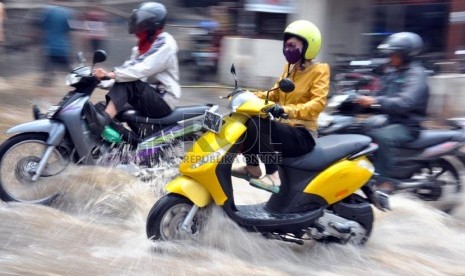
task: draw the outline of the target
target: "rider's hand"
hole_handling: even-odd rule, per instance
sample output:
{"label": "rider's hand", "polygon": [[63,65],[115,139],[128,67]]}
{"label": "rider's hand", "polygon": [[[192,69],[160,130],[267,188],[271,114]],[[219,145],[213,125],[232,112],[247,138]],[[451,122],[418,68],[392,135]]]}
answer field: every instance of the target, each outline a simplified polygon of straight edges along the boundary
{"label": "rider's hand", "polygon": [[96,78],[100,80],[105,79],[113,79],[115,78],[115,74],[112,72],[108,72],[101,68],[95,68],[93,72],[93,74]]}
{"label": "rider's hand", "polygon": [[278,104],[276,104],[265,110],[266,112],[271,114],[275,117],[277,118],[282,117],[283,114],[285,113],[283,108]]}
{"label": "rider's hand", "polygon": [[364,107],[369,107],[375,104],[377,104],[377,102],[375,98],[370,96],[361,96],[357,98],[356,103]]}

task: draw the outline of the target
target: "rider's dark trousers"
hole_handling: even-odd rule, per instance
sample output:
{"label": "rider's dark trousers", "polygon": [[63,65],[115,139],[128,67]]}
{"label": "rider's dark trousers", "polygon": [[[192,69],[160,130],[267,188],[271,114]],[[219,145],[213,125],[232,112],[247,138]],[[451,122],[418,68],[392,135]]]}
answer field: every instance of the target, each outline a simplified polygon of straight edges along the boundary
{"label": "rider's dark trousers", "polygon": [[374,164],[376,172],[383,176],[388,177],[393,165],[395,157],[397,153],[397,148],[404,143],[408,142],[413,141],[416,137],[417,132],[413,131],[406,126],[401,124],[391,124],[379,129],[373,129],[366,134],[371,137],[372,137],[373,141],[378,144],[379,147],[374,156]]}
{"label": "rider's dark trousers", "polygon": [[244,139],[242,152],[246,160],[246,165],[259,166],[257,155],[265,165],[266,174],[272,174],[278,170],[277,166],[281,161],[281,157],[295,157],[303,155],[311,151],[315,145],[315,141],[309,131],[303,127],[296,127],[275,121],[255,117],[249,120],[246,133]]}
{"label": "rider's dark trousers", "polygon": [[145,82],[138,80],[137,81],[127,82],[115,82],[114,84],[106,96],[106,101],[112,100],[114,103],[118,112],[124,109],[125,104],[129,103],[133,107],[139,111],[144,115],[148,117],[157,118],[163,117],[168,115],[173,111],[170,107],[163,99],[163,94],[156,89]]}

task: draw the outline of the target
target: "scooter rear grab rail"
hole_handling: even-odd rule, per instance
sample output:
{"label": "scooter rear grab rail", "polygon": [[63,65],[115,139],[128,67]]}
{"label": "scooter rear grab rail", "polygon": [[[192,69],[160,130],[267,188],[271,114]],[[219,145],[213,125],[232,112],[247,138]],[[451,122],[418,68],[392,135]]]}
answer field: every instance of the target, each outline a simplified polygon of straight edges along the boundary
{"label": "scooter rear grab rail", "polygon": [[379,148],[378,144],[374,143],[370,143],[370,145],[365,149],[355,154],[348,157],[347,159],[349,160],[353,160],[359,157],[372,154],[373,153]]}

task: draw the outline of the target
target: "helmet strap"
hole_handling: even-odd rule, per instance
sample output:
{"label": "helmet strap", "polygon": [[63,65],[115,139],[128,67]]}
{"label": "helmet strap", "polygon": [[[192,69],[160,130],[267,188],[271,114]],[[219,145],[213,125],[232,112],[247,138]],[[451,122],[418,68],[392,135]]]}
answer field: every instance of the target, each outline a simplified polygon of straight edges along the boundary
{"label": "helmet strap", "polygon": [[302,57],[300,61],[300,64],[299,69],[302,71],[306,68],[305,63],[306,60]]}
{"label": "helmet strap", "polygon": [[292,64],[288,63],[287,74],[286,78],[289,78],[291,70],[291,65]]}

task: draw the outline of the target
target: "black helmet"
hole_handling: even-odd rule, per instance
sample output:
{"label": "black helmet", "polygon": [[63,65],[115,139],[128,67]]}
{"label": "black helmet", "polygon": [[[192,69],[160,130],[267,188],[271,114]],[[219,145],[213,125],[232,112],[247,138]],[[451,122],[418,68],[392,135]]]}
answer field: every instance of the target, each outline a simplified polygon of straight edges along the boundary
{"label": "black helmet", "polygon": [[133,10],[130,16],[129,21],[129,33],[132,34],[139,32],[144,31],[154,32],[164,27],[167,15],[167,11],[166,7],[162,4],[157,2],[142,2],[138,7],[138,8]]}
{"label": "black helmet", "polygon": [[400,54],[405,62],[409,62],[413,59],[420,54],[423,48],[423,41],[421,37],[417,34],[410,32],[398,32],[400,33],[395,33],[386,38],[377,48],[381,53],[386,54],[390,54],[395,53]]}

